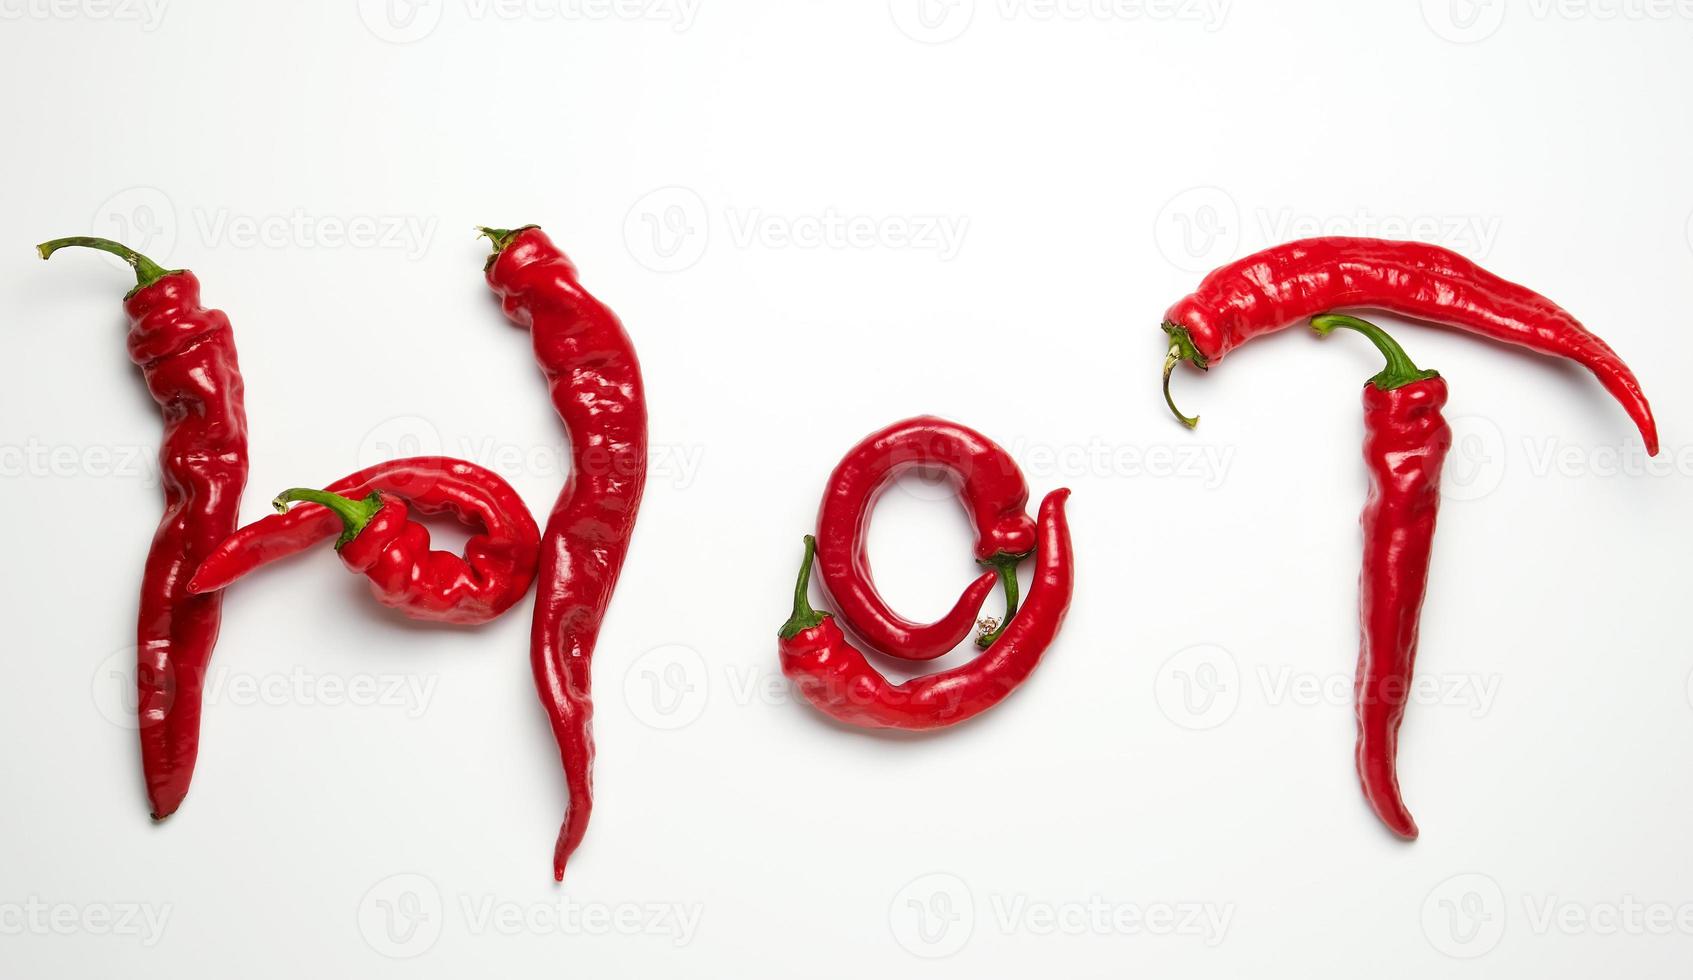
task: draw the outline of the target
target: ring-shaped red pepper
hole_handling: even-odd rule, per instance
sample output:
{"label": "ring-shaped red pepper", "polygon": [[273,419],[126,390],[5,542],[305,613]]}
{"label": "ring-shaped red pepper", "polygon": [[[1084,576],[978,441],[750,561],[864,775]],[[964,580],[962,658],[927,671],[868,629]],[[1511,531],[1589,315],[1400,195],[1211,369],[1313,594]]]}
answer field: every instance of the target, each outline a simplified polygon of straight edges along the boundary
{"label": "ring-shaped red pepper", "polygon": [[1063,506],[1071,491],[1059,488],[1046,495],[1039,509],[1035,574],[1025,602],[991,647],[972,661],[956,668],[893,685],[846,639],[834,617],[811,607],[807,593],[816,541],[810,535],[805,537],[805,556],[795,589],[793,614],[778,633],[781,667],[807,701],[834,719],[861,728],[886,728],[917,731],[948,727],[994,707],[1029,677],[1056,636],[1070,604],[1074,582],[1071,543]]}
{"label": "ring-shaped red pepper", "polygon": [[[537,566],[539,533],[536,523],[517,493],[499,475],[466,461],[444,457],[416,457],[382,462],[330,484],[325,490],[293,489],[275,498],[279,513],[242,528],[221,543],[196,571],[187,588],[191,594],[215,593],[267,564],[336,538],[338,555],[349,570],[367,576],[377,601],[414,619],[463,625],[482,624],[500,616],[527,593]],[[409,508],[423,515],[448,514],[476,532],[466,541],[463,556],[430,549],[429,529],[407,518]],[[307,502],[289,510],[289,501]]]}
{"label": "ring-shaped red pepper", "polygon": [[[1036,524],[1026,513],[1030,490],[1017,464],[1003,448],[972,428],[932,416],[921,416],[894,423],[871,434],[852,448],[832,472],[819,510],[816,553],[821,582],[845,624],[870,647],[885,654],[917,661],[934,659],[951,651],[974,627],[981,606],[997,580],[1005,589],[1007,613],[996,629],[987,630],[976,642],[984,649],[993,643],[1018,609],[1017,565],[1033,551],[1036,538]],[[976,561],[992,570],[972,581],[946,616],[925,625],[895,614],[874,586],[865,545],[873,509],[881,494],[901,475],[914,471],[944,474],[964,504],[976,534]]]}

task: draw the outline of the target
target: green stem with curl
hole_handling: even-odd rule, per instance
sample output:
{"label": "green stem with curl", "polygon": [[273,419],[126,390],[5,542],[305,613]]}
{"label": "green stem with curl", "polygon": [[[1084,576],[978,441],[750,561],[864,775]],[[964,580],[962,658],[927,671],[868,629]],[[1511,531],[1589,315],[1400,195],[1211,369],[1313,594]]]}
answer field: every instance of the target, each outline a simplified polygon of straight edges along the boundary
{"label": "green stem with curl", "polygon": [[1019,605],[1019,585],[1017,577],[1017,566],[1028,554],[1012,554],[1001,552],[990,558],[979,560],[979,564],[995,569],[999,575],[1005,596],[1006,610],[1003,618],[997,628],[978,637],[975,641],[978,647],[985,649],[995,642],[1009,625]]}
{"label": "green stem with curl", "polygon": [[809,604],[808,589],[816,548],[815,536],[804,535],[804,557],[795,589],[792,615],[779,630],[779,638],[787,639],[821,624],[829,615],[817,611]]}
{"label": "green stem with curl", "polygon": [[137,283],[131,293],[151,285],[166,276],[182,270],[168,270],[141,253],[118,242],[104,238],[84,236],[74,236],[49,241],[36,246],[37,252],[43,260],[49,259],[52,254],[64,247],[85,247],[104,251],[117,256],[129,265],[136,273]]}
{"label": "green stem with curl", "polygon": [[485,267],[491,267],[495,260],[519,233],[526,230],[540,227],[534,224],[529,224],[510,229],[496,228],[481,226],[477,227],[479,235],[489,239],[492,247],[492,253],[489,257]]}
{"label": "green stem with curl", "polygon": [[1341,314],[1324,314],[1311,318],[1312,329],[1321,336],[1328,336],[1335,328],[1346,328],[1361,333],[1375,345],[1385,358],[1386,364],[1383,370],[1370,378],[1369,382],[1381,390],[1393,390],[1415,382],[1440,376],[1436,370],[1420,370],[1400,345],[1387,333],[1378,326],[1362,319]]}
{"label": "green stem with curl", "polygon": [[381,495],[374,492],[361,500],[355,500],[332,492],[309,488],[292,488],[277,495],[273,500],[273,506],[280,513],[288,513],[290,502],[307,502],[321,505],[332,511],[343,522],[344,530],[336,542],[337,551],[349,543],[367,526],[381,508],[382,504]]}
{"label": "green stem with curl", "polygon": [[1176,364],[1186,360],[1203,370],[1207,368],[1206,358],[1200,354],[1186,329],[1166,321],[1161,328],[1170,336],[1170,347],[1163,366],[1162,378],[1163,394],[1167,405],[1176,418],[1189,428],[1195,428],[1200,420],[1198,416],[1188,417],[1178,409],[1173,400],[1170,389],[1171,376]]}

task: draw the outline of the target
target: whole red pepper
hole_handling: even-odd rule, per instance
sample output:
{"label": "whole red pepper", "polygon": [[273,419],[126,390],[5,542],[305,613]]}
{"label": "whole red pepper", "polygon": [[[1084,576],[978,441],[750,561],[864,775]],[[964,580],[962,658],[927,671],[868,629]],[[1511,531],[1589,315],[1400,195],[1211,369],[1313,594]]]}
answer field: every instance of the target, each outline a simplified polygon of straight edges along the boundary
{"label": "whole red pepper", "polygon": [[[336,549],[348,569],[367,576],[378,601],[414,619],[463,625],[481,624],[497,618],[525,595],[535,572],[539,531],[519,495],[498,475],[472,463],[446,457],[417,457],[381,463],[346,477],[323,490],[293,489],[275,498],[279,514],[241,528],[222,543],[196,571],[187,588],[196,594],[220,590],[259,568],[339,535]],[[477,531],[466,541],[463,557],[431,549],[428,528],[407,519],[408,507],[424,515],[448,514]],[[290,510],[289,501],[308,502]]]}
{"label": "whole red pepper", "polygon": [[1619,356],[1568,312],[1544,296],[1503,279],[1450,250],[1424,243],[1348,237],[1321,237],[1290,242],[1253,254],[1209,273],[1196,291],[1168,309],[1163,326],[1172,343],[1164,368],[1164,394],[1173,413],[1190,427],[1199,421],[1181,414],[1169,396],[1169,379],[1175,364],[1185,360],[1204,370],[1240,344],[1321,314],[1348,308],[1374,308],[1428,321],[1580,363],[1591,371],[1627,411],[1640,430],[1649,454],[1658,453],[1658,439],[1653,414],[1636,378]]}
{"label": "whole red pepper", "polygon": [[[897,422],[868,436],[849,451],[830,476],[819,512],[816,551],[821,580],[841,619],[868,644],[882,653],[914,660],[930,660],[948,653],[972,630],[982,603],[998,579],[1006,589],[1006,623],[1018,608],[1017,566],[1035,546],[1035,523],[1025,512],[1030,492],[1018,466],[1005,450],[974,429],[929,415]],[[865,542],[874,505],[889,484],[912,469],[945,472],[965,504],[977,537],[975,552],[979,563],[995,570],[974,580],[947,615],[929,625],[907,620],[895,613],[873,585]],[[993,630],[977,639],[984,649],[999,635]]]}
{"label": "whole red pepper", "polygon": [[1314,317],[1312,327],[1322,335],[1342,326],[1365,334],[1386,357],[1387,366],[1364,385],[1365,459],[1369,473],[1369,493],[1361,519],[1364,545],[1359,597],[1361,641],[1354,697],[1358,726],[1356,764],[1365,797],[1380,819],[1398,836],[1414,840],[1419,831],[1402,799],[1396,772],[1397,737],[1411,690],[1419,627],[1437,515],[1442,465],[1452,442],[1452,433],[1441,413],[1448,396],[1447,384],[1436,372],[1420,370],[1393,339],[1373,324],[1346,315]]}
{"label": "whole red pepper", "polygon": [[192,569],[235,527],[239,503],[248,473],[248,447],[241,375],[228,316],[201,304],[199,280],[188,270],[166,270],[133,249],[105,239],[72,236],[37,246],[42,259],[67,246],[90,247],[118,255],[136,271],[137,286],[124,297],[130,324],[128,348],[160,410],[165,430],[159,458],[166,507],[150,547],[143,574],[137,637],[137,712],[143,769],[153,817],[162,820],[177,810],[189,788],[198,753],[203,684],[220,626],[221,596],[193,596],[185,589]]}
{"label": "whole red pepper", "polygon": [[797,582],[792,616],[779,631],[779,652],[783,672],[811,704],[829,716],[856,727],[925,730],[955,725],[996,705],[1028,678],[1057,634],[1071,600],[1074,580],[1070,539],[1063,507],[1070,491],[1061,488],[1046,495],[1039,509],[1036,569],[1027,599],[991,647],[971,662],[953,669],[894,685],[873,668],[862,653],[849,644],[833,616],[812,609],[807,593],[816,539],[805,537],[805,557]]}
{"label": "whole red pepper", "polygon": [[633,345],[615,315],[581,286],[573,263],[535,225],[511,230],[482,229],[494,246],[485,274],[510,321],[531,331],[536,358],[570,440],[573,466],[543,531],[531,644],[532,670],[559,748],[570,798],[554,854],[555,879],[562,881],[565,864],[585,834],[592,808],[593,743],[590,663],[603,618],[625,558],[645,482],[647,463],[647,414],[640,371]]}

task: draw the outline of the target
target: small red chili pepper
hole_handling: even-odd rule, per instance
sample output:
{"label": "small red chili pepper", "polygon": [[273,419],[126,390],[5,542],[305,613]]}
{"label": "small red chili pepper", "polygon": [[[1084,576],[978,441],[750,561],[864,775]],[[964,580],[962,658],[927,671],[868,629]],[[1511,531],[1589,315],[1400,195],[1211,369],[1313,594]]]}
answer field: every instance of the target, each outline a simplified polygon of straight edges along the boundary
{"label": "small red chili pepper", "polygon": [[1322,237],[1289,242],[1244,258],[1209,273],[1196,291],[1168,309],[1163,326],[1171,341],[1163,373],[1165,398],[1172,412],[1191,428],[1198,421],[1179,412],[1169,394],[1170,373],[1183,359],[1204,370],[1240,344],[1321,314],[1347,308],[1375,308],[1454,328],[1580,363],[1591,371],[1627,411],[1640,430],[1649,455],[1658,453],[1658,439],[1653,414],[1636,378],[1619,356],[1568,312],[1544,296],[1503,279],[1450,250],[1423,243],[1346,237]]}
{"label": "small red chili pepper", "polygon": [[[929,415],[897,422],[868,436],[849,451],[830,476],[819,512],[816,551],[822,584],[848,628],[879,652],[912,660],[930,660],[948,653],[971,631],[982,603],[998,579],[1004,586],[1007,613],[998,628],[986,631],[976,642],[984,649],[993,642],[1018,608],[1017,566],[1035,546],[1035,523],[1025,512],[1030,492],[1018,466],[1005,450],[974,429]],[[992,570],[973,581],[947,615],[927,625],[899,617],[879,594],[871,578],[866,543],[871,515],[878,498],[895,479],[912,469],[945,472],[965,504],[977,536],[975,551],[978,562]]]}
{"label": "small red chili pepper", "polygon": [[1411,689],[1419,625],[1437,516],[1442,465],[1453,439],[1441,412],[1449,394],[1446,382],[1433,370],[1420,370],[1390,336],[1375,325],[1346,315],[1326,315],[1313,318],[1312,327],[1323,336],[1338,327],[1356,330],[1370,339],[1386,358],[1386,367],[1364,385],[1365,434],[1364,455],[1370,478],[1368,498],[1361,517],[1364,543],[1360,590],[1361,644],[1355,688],[1357,723],[1356,765],[1365,797],[1379,818],[1399,837],[1415,840],[1419,831],[1401,797],[1396,771],[1397,737]]}
{"label": "small red chili pepper", "polygon": [[585,835],[591,812],[593,747],[590,663],[603,619],[623,564],[644,487],[647,465],[647,417],[643,386],[634,347],[615,315],[581,286],[571,260],[534,225],[511,230],[482,229],[494,246],[485,271],[508,319],[531,332],[536,360],[547,382],[555,408],[568,433],[573,457],[570,474],[551,512],[543,535],[531,643],[532,671],[561,755],[569,796],[568,809],[554,851],[554,877],[562,882],[566,861]]}
{"label": "small red chili pepper", "polygon": [[221,596],[192,596],[185,589],[190,572],[236,526],[239,502],[248,474],[248,450],[242,379],[228,316],[201,305],[199,280],[188,270],[167,270],[129,247],[101,238],[73,237],[46,242],[37,248],[43,260],[62,247],[88,247],[116,254],[135,270],[138,284],[124,298],[130,325],[128,348],[163,416],[165,432],[159,454],[165,509],[148,554],[143,575],[138,626],[137,713],[144,776],[154,819],[163,820],[180,806],[189,788],[198,752],[203,684],[220,625]]}
{"label": "small red chili pepper", "polygon": [[[187,588],[195,595],[223,589],[260,567],[339,535],[336,548],[347,568],[367,576],[378,601],[414,619],[472,626],[494,620],[522,598],[533,580],[538,550],[538,527],[514,489],[494,473],[465,461],[444,457],[419,457],[381,463],[336,482],[324,490],[294,489],[279,495],[274,502],[280,514],[244,527],[223,542],[196,571]],[[463,557],[431,549],[428,528],[407,519],[408,506],[424,515],[449,514],[476,531],[466,542]],[[305,501],[309,505],[288,509],[289,501]]]}
{"label": "small red chili pepper", "polygon": [[805,537],[805,556],[795,589],[793,614],[778,633],[781,668],[811,705],[833,718],[857,727],[926,730],[954,725],[993,707],[1029,677],[1055,638],[1070,603],[1073,587],[1072,552],[1064,505],[1070,490],[1060,489],[1047,494],[1039,509],[1036,572],[1025,603],[1005,628],[997,642],[967,665],[893,685],[873,668],[862,653],[849,644],[832,615],[812,609],[807,593],[816,541],[810,534]]}

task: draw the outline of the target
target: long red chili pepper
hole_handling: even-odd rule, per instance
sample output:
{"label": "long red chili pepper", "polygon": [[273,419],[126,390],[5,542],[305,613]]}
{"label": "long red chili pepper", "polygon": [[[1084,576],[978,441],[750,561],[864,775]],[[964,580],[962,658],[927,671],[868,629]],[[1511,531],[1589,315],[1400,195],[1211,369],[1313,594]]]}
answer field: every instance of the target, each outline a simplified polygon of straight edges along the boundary
{"label": "long red chili pepper", "polygon": [[[474,625],[495,619],[523,597],[534,577],[540,532],[518,494],[499,476],[475,464],[446,457],[416,457],[377,464],[319,490],[297,489],[280,494],[275,503],[280,513],[241,528],[219,545],[194,574],[187,589],[196,594],[222,590],[260,567],[338,536],[337,551],[349,570],[366,575],[379,602],[418,620]],[[448,514],[477,531],[465,543],[464,557],[431,549],[428,528],[407,519],[408,506],[422,515]],[[289,501],[308,502],[289,510]]]}
{"label": "long red chili pepper", "polygon": [[47,242],[37,247],[42,259],[67,246],[90,247],[118,255],[135,270],[138,285],[124,297],[130,324],[128,348],[162,414],[165,430],[160,452],[165,509],[148,554],[143,574],[138,626],[137,713],[144,774],[154,819],[163,819],[176,811],[188,791],[198,753],[203,683],[220,625],[221,596],[192,596],[185,591],[189,574],[236,525],[240,497],[248,474],[248,448],[242,384],[230,322],[223,312],[201,306],[199,280],[188,270],[166,270],[134,250],[104,238],[72,237]]}
{"label": "long red chili pepper", "polygon": [[971,662],[953,669],[894,685],[875,670],[862,653],[849,644],[832,615],[812,609],[807,593],[816,541],[809,534],[805,539],[805,556],[795,589],[793,615],[779,630],[781,668],[807,700],[825,714],[856,727],[922,730],[946,727],[968,719],[999,703],[1031,674],[1056,636],[1069,605],[1073,588],[1072,553],[1064,506],[1070,491],[1061,488],[1046,495],[1039,509],[1036,572],[1026,600],[993,645]]}
{"label": "long red chili pepper", "polygon": [[[1025,512],[1030,492],[1020,470],[1005,449],[972,428],[931,416],[921,416],[892,424],[866,437],[849,451],[830,476],[818,516],[817,563],[824,587],[846,625],[877,651],[913,660],[929,660],[948,653],[971,631],[982,603],[998,579],[1005,588],[1007,610],[1003,623],[1008,623],[1018,604],[1017,565],[1035,546],[1035,523]],[[918,623],[898,616],[874,587],[865,542],[874,505],[887,486],[902,474],[916,469],[939,470],[947,475],[965,504],[977,536],[975,553],[979,563],[992,569],[972,582],[948,614],[931,624]],[[994,629],[977,639],[985,649],[1000,633]]]}
{"label": "long red chili pepper", "polygon": [[1339,326],[1368,336],[1386,358],[1387,366],[1364,385],[1365,435],[1364,456],[1370,475],[1368,498],[1361,517],[1364,543],[1359,595],[1361,642],[1354,697],[1358,726],[1356,764],[1365,797],[1380,819],[1398,836],[1414,840],[1419,831],[1402,799],[1396,772],[1397,738],[1411,689],[1420,618],[1437,516],[1442,465],[1453,438],[1441,412],[1449,394],[1446,383],[1436,372],[1420,370],[1391,337],[1373,324],[1346,315],[1314,317],[1312,327],[1324,336]]}
{"label": "long red chili pepper", "polygon": [[1588,368],[1627,411],[1640,430],[1649,454],[1658,453],[1658,439],[1653,414],[1635,376],[1619,356],[1568,312],[1544,296],[1503,279],[1450,250],[1424,243],[1349,237],[1321,237],[1290,242],[1254,254],[1210,272],[1194,293],[1178,301],[1166,313],[1163,328],[1172,340],[1164,368],[1164,394],[1172,412],[1190,427],[1199,421],[1181,414],[1169,396],[1172,368],[1183,359],[1204,370],[1237,346],[1263,334],[1280,330],[1318,314],[1349,308],[1374,308],[1428,321],[1577,362]]}
{"label": "long red chili pepper", "polygon": [[535,356],[548,385],[555,408],[568,432],[572,451],[572,471],[549,516],[543,536],[531,642],[532,670],[561,754],[570,799],[554,854],[555,879],[562,881],[566,861],[584,837],[591,811],[593,746],[590,662],[603,618],[623,563],[643,491],[647,465],[647,415],[640,371],[633,345],[615,315],[581,286],[573,263],[535,226],[510,230],[482,229],[494,246],[485,273],[509,320],[531,331]]}

